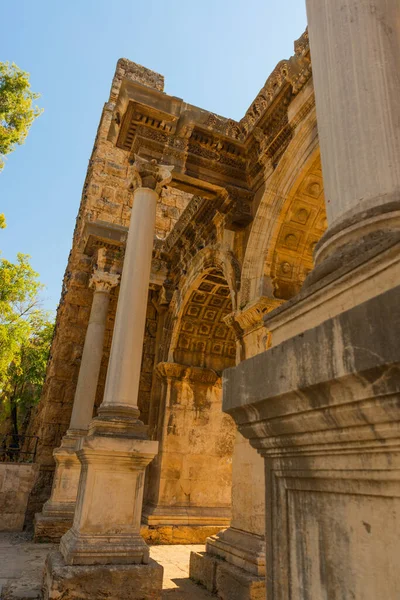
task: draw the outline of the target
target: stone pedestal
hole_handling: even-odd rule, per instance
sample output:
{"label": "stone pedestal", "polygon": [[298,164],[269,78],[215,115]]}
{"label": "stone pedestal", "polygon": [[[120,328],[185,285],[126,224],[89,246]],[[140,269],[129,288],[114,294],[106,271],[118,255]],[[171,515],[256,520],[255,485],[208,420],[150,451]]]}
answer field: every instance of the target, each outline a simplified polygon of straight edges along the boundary
{"label": "stone pedestal", "polygon": [[61,538],[60,549],[66,564],[72,565],[113,564],[147,564],[149,559],[149,549],[140,535],[140,526],[145,466],[155,457],[158,446],[157,442],[129,437],[100,435],[94,426],[86,437],[82,438],[78,446],[77,454],[82,466],[78,501],[79,505],[74,518],[73,527]]}
{"label": "stone pedestal", "polygon": [[74,515],[77,491],[79,482],[81,468],[81,464],[76,454],[76,444],[85,432],[69,430],[63,439],[60,448],[56,449],[53,454],[56,464],[56,468],[53,481],[52,494],[50,498],[44,505],[41,513],[35,514],[34,529],[34,540],[37,542],[58,542],[64,534],[72,525]]}

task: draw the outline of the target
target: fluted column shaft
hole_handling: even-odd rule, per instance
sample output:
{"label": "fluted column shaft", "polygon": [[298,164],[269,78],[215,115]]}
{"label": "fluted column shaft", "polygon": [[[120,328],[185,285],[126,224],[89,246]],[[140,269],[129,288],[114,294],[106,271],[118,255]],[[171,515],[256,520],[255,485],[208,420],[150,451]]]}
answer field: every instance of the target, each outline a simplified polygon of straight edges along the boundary
{"label": "fluted column shaft", "polygon": [[[363,234],[376,230],[399,228],[398,218],[392,213],[399,210],[400,190],[400,6],[399,0],[377,0],[372,3],[368,0],[306,0],[307,8],[319,134],[329,230],[333,228],[364,228]],[[370,221],[367,228],[363,223],[375,216],[374,226]],[[376,217],[390,212],[392,217]]]}

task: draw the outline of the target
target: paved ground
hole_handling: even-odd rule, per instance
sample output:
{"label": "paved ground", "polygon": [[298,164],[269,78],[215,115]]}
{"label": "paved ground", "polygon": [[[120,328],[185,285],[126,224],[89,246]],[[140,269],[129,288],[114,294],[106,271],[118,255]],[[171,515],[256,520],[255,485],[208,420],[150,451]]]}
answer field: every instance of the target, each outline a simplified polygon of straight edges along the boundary
{"label": "paved ground", "polygon": [[[42,571],[46,555],[55,546],[51,544],[34,544],[27,534],[12,534],[0,533],[0,597],[9,600],[17,600],[37,599],[41,598],[40,592]],[[209,594],[206,590],[195,584],[188,578],[189,558],[191,550],[204,551],[204,546],[179,545],[175,546],[151,546],[151,557],[164,566],[163,600],[208,600],[216,597]]]}

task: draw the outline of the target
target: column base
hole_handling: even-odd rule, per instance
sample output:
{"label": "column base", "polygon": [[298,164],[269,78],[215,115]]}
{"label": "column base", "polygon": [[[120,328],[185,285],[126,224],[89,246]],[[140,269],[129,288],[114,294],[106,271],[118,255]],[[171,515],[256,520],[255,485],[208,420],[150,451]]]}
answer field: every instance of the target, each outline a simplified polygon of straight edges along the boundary
{"label": "column base", "polygon": [[109,533],[104,535],[92,534],[82,534],[73,527],[62,538],[60,544],[60,550],[67,564],[74,565],[149,564],[149,548],[139,533],[135,535],[134,533],[125,534]]}
{"label": "column base", "polygon": [[112,565],[68,566],[59,551],[49,553],[47,558],[44,571],[43,592],[43,600],[91,600],[95,598],[110,598],[117,600],[161,600],[163,573],[163,567],[151,558],[148,564]]}
{"label": "column base", "polygon": [[253,575],[242,569],[234,565],[228,563],[222,559],[206,553],[191,552],[190,561],[190,578],[194,581],[204,586],[210,593],[215,594],[222,600],[265,600],[266,592],[265,577]]}
{"label": "column base", "polygon": [[89,429],[89,434],[81,439],[78,446],[77,454],[82,466],[73,526],[62,538],[60,544],[60,551],[66,564],[77,565],[149,564],[149,548],[140,535],[140,527],[144,474],[147,465],[157,453],[158,443],[153,441],[131,437],[132,424],[128,423],[126,436],[114,434],[113,428],[116,420],[111,423],[111,434],[106,428],[106,422],[93,419]]}

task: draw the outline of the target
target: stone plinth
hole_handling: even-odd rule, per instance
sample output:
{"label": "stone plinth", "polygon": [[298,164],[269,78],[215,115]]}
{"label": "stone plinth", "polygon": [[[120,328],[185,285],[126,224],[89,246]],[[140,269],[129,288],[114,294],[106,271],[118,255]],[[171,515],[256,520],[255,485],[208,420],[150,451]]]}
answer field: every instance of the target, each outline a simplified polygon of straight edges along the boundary
{"label": "stone plinth", "polygon": [[396,561],[400,551],[400,412],[398,400],[400,392],[400,290],[398,286],[260,354],[225,372],[224,381],[224,410],[234,417],[240,431],[264,458],[266,478],[267,597],[282,600],[293,598],[327,598],[334,600],[353,597],[368,600],[396,597],[400,582]]}
{"label": "stone plinth", "polygon": [[60,550],[67,564],[113,564],[148,563],[149,555],[148,547],[140,535],[140,525],[144,474],[145,468],[157,451],[158,443],[143,439],[115,436],[102,436],[89,432],[88,436],[82,439],[78,447],[77,454],[82,466],[80,485],[77,502],[79,507],[75,514],[73,526],[61,539]]}
{"label": "stone plinth", "polygon": [[160,600],[163,575],[163,567],[156,562],[150,559],[147,565],[128,564],[124,565],[114,565],[70,566],[65,564],[63,557],[59,552],[53,552],[48,555],[45,566],[44,579],[44,600],[91,600],[95,598],[111,598],[115,600]]}

